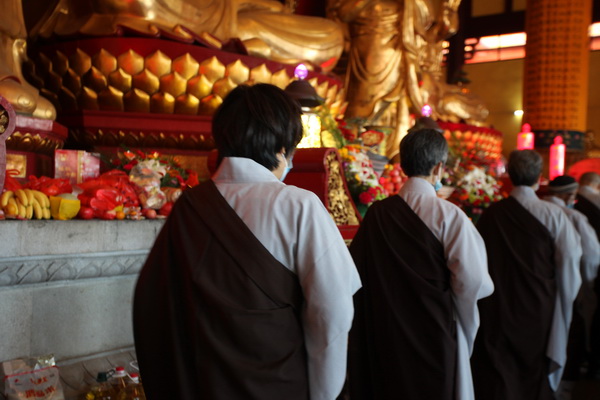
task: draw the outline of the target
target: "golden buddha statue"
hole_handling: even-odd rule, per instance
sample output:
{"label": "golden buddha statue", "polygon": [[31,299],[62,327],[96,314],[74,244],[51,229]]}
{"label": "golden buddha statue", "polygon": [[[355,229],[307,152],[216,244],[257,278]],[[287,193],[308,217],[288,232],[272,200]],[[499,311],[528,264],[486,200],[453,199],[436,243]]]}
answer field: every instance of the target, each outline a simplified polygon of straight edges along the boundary
{"label": "golden buddha statue", "polygon": [[68,36],[79,34],[99,36],[116,35],[124,28],[149,35],[155,35],[161,32],[186,40],[192,40],[196,37],[215,38],[222,42],[235,38],[241,39],[251,55],[289,64],[307,62],[327,72],[334,67],[343,49],[343,34],[340,26],[334,22],[323,18],[304,16],[293,14],[290,8],[276,0],[66,0],[56,0],[48,6],[48,0],[28,0],[28,8],[33,13],[41,7],[48,10],[32,28],[30,35],[48,37],[53,35]]}
{"label": "golden buddha statue", "polygon": [[328,16],[345,24],[348,59],[346,75],[347,107],[345,117],[363,119],[373,125],[392,125],[395,129],[387,140],[387,154],[390,159],[397,154],[399,142],[411,125],[410,114],[420,114],[425,103],[431,106],[434,119],[448,121],[482,122],[487,116],[487,110],[479,100],[456,86],[447,84],[443,81],[442,64],[442,44],[445,39],[455,33],[458,25],[457,10],[461,0],[328,0]]}
{"label": "golden buddha statue", "polygon": [[456,33],[458,26],[458,8],[461,0],[438,0],[434,5],[434,21],[416,19],[417,26],[415,28],[423,42],[420,48],[421,90],[423,101],[431,106],[433,111],[432,116],[436,119],[444,121],[457,122],[463,121],[470,124],[477,125],[483,124],[489,114],[488,110],[480,99],[470,93],[464,88],[446,83],[442,69],[443,53],[443,41]]}
{"label": "golden buddha statue", "polygon": [[21,66],[23,61],[27,59],[26,48],[26,42],[27,34],[24,21],[21,0],[4,0],[2,10],[0,14],[0,96],[5,97],[17,113],[44,119],[55,119],[56,113],[54,106],[46,99],[40,96],[39,91],[28,83],[23,76]]}

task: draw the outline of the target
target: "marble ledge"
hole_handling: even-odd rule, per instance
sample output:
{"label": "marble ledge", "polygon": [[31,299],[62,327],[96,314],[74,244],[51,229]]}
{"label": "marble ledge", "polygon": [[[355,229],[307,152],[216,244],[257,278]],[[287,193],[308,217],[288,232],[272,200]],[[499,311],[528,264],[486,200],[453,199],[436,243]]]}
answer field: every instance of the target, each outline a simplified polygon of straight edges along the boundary
{"label": "marble ledge", "polygon": [[49,282],[135,274],[139,272],[155,239],[165,220],[120,221],[80,220],[71,221],[0,221],[0,287]]}

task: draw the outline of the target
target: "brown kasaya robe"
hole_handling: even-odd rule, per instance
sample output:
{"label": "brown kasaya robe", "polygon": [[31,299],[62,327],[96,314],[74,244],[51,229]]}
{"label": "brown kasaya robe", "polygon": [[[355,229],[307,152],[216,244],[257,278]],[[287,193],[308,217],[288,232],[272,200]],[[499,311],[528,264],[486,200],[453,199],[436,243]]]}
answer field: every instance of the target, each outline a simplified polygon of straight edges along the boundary
{"label": "brown kasaya robe", "polygon": [[136,351],[147,397],[151,400],[229,400],[308,399],[307,361],[300,315],[303,297],[297,277],[267,251],[220,194],[211,180],[185,192],[177,202],[157,239],[138,280],[134,301],[134,331]]}
{"label": "brown kasaya robe", "polygon": [[445,260],[443,246],[424,223],[399,195],[371,205],[350,247],[364,287],[355,296],[355,316],[349,343],[349,377],[350,399],[355,400],[385,400],[389,399],[416,400],[430,399],[441,400],[455,399],[455,377],[457,360],[456,323],[453,317],[453,309],[448,269]]}
{"label": "brown kasaya robe", "polygon": [[514,198],[510,197],[493,205],[485,211],[476,225],[485,242],[488,256],[489,271],[495,286],[495,291],[491,296],[479,301],[481,323],[476,340],[471,360],[476,400],[551,400],[553,396],[548,377],[550,365],[546,353],[554,310],[556,293],[554,250],[553,240],[548,230]]}
{"label": "brown kasaya robe", "polygon": [[[596,308],[593,315],[589,334],[590,336],[590,350],[589,361],[592,372],[595,373],[600,369],[600,289],[600,273],[594,281],[594,291],[597,299]],[[583,196],[577,194],[577,202],[575,205],[575,209],[581,212],[587,217],[590,224],[594,229],[599,239],[600,237],[600,209],[593,203]]]}
{"label": "brown kasaya robe", "polygon": [[577,202],[574,208],[582,213],[587,217],[589,222],[596,232],[599,239],[600,237],[600,209],[593,203],[587,199],[583,196],[577,194]]}

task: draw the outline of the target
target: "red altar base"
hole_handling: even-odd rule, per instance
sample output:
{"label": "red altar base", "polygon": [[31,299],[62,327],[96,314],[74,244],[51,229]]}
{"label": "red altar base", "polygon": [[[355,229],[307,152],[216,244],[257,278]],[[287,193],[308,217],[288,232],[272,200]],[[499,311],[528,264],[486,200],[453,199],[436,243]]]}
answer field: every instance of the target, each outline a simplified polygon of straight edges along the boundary
{"label": "red altar base", "polygon": [[53,163],[54,151],[63,147],[64,143],[67,138],[68,132],[66,127],[54,121],[18,115],[17,114],[15,130],[6,140],[7,156],[6,170],[16,169],[20,173],[14,177],[21,180],[25,180],[29,175],[42,176],[53,176]]}
{"label": "red altar base", "polygon": [[70,141],[85,150],[92,151],[99,147],[112,147],[119,148],[123,146],[133,148],[152,148],[207,151],[214,148],[214,142],[211,135],[212,118],[205,116],[194,116],[182,115],[103,111],[82,110],[76,113],[60,115],[59,119],[62,123],[68,126],[70,131]]}
{"label": "red altar base", "polygon": [[[74,147],[101,154],[103,162],[114,158],[125,149],[135,150],[139,149],[147,153],[157,152],[162,155],[173,156],[184,169],[191,169],[197,172],[201,180],[208,179],[210,175],[207,165],[207,157],[214,144],[211,134],[212,117],[198,116],[121,112],[83,110],[75,114],[62,115],[59,120],[70,128],[70,141]],[[102,170],[111,169],[110,165],[103,163]]]}

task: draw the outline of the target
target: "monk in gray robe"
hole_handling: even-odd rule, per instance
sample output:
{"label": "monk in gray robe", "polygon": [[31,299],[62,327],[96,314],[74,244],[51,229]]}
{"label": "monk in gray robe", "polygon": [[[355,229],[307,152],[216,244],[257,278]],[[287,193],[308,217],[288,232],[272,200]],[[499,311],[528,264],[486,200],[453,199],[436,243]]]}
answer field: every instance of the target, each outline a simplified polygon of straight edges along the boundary
{"label": "monk in gray robe", "polygon": [[493,293],[493,285],[487,270],[487,261],[483,240],[465,213],[453,204],[436,196],[448,151],[447,143],[442,134],[434,129],[412,130],[401,142],[400,149],[402,170],[410,177],[398,195],[375,203],[370,207],[351,245],[351,251],[365,287],[355,297],[356,315],[350,338],[349,383],[351,399],[385,400],[390,399],[417,400],[474,400],[469,360],[479,323],[478,300]]}
{"label": "monk in gray robe", "polygon": [[485,242],[489,261],[489,270],[496,288],[496,293],[480,302],[481,324],[472,359],[472,366],[476,399],[481,400],[552,400],[559,384],[566,361],[567,341],[574,301],[580,288],[581,280],[579,267],[582,252],[579,235],[567,216],[559,206],[539,199],[536,194],[542,170],[542,158],[534,150],[512,151],[508,164],[508,172],[514,188],[509,197],[491,206],[482,214],[477,226]]}
{"label": "monk in gray robe", "polygon": [[195,400],[203,398],[214,400],[285,399],[335,400],[345,382],[348,333],[353,319],[352,295],[360,288],[360,280],[342,236],[320,200],[314,193],[281,182],[292,165],[292,155],[302,135],[299,105],[276,86],[259,84],[252,87],[240,85],[228,95],[213,119],[213,133],[221,162],[212,179],[186,191],[177,202],[156,241],[138,280],[134,302],[134,330],[136,350],[148,400]]}

